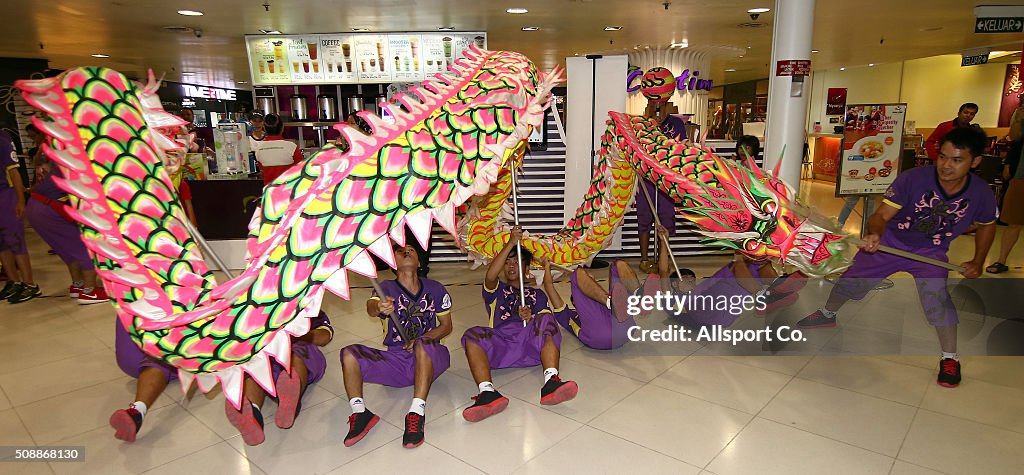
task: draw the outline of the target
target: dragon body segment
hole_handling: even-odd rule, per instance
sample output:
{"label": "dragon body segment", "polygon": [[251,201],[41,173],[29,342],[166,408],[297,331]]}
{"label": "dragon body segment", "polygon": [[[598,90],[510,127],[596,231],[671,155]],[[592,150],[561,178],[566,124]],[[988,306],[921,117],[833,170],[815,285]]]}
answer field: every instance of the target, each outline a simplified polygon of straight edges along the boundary
{"label": "dragon body segment", "polygon": [[455,209],[475,194],[484,194],[531,128],[540,125],[551,87],[561,80],[560,72],[539,73],[531,62],[518,53],[471,50],[452,66],[452,74],[442,74],[412,91],[416,97],[401,96],[397,105],[385,105],[396,120],[392,125],[371,114],[362,113],[374,132],[369,137],[345,125],[336,126],[351,146],[347,152],[330,144],[268,184],[249,230],[247,267],[239,276],[217,285],[180,220],[185,219],[165,168],[166,148],[174,144],[154,130],[159,125],[145,119],[170,116],[156,105],[144,106],[140,96],[156,87],[140,88],[118,73],[104,68],[77,68],[49,80],[19,82],[27,101],[49,114],[52,120],[36,120],[54,144],[47,152],[67,174],[61,186],[76,198],[74,214],[122,322],[144,351],[177,367],[186,389],[194,378],[205,392],[222,382],[226,398],[238,407],[244,371],[274,395],[270,357],[289,367],[291,337],[305,335],[327,289],[348,299],[348,270],[367,276],[377,275],[369,252],[394,265],[391,240],[404,244],[406,225],[424,245],[433,220],[455,234]]}

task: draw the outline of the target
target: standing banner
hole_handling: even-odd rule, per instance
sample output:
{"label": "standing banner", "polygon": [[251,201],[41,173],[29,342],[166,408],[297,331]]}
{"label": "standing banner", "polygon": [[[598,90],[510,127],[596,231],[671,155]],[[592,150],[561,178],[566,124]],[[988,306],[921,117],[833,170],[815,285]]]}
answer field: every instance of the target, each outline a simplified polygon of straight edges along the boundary
{"label": "standing banner", "polygon": [[841,150],[841,158],[837,175],[836,196],[865,195],[881,195],[886,191],[898,175],[901,160],[903,131],[907,104],[892,104],[848,105],[845,114],[845,124]]}

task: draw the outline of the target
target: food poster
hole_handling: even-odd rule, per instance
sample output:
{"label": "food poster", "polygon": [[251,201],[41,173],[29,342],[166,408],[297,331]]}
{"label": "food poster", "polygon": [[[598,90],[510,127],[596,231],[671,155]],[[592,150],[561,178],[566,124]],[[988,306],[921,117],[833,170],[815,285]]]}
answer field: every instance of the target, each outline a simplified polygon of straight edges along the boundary
{"label": "food poster", "polygon": [[287,62],[286,39],[279,37],[263,37],[249,40],[247,44],[251,72],[254,84],[269,84],[286,83],[290,81]]}
{"label": "food poster", "polygon": [[291,37],[287,39],[287,43],[289,73],[293,83],[307,83],[322,82],[324,78],[321,68],[319,45],[319,38],[315,36],[307,36],[305,37]]}
{"label": "food poster", "polygon": [[878,105],[848,105],[846,109],[844,133],[839,172],[837,176],[837,196],[868,194],[883,194],[898,175],[902,152],[902,140],[907,104],[880,104]]}
{"label": "food poster", "polygon": [[386,58],[393,73],[393,81],[416,81],[424,78],[420,56],[422,41],[418,35],[388,35],[388,57]]}
{"label": "food poster", "polygon": [[356,82],[358,77],[354,68],[354,59],[353,38],[347,35],[321,35],[320,40],[320,45],[318,53],[321,58],[321,66],[325,81],[329,83],[349,83]]}
{"label": "food poster", "polygon": [[387,36],[381,35],[360,35],[354,37],[354,52],[359,81],[363,82],[372,81],[384,82],[392,80],[392,69],[388,67],[388,49]]}
{"label": "food poster", "polygon": [[445,54],[444,45],[446,41],[450,50],[453,39],[451,36],[443,35],[421,35],[424,72],[427,77],[432,76],[438,72],[446,71],[449,64]]}

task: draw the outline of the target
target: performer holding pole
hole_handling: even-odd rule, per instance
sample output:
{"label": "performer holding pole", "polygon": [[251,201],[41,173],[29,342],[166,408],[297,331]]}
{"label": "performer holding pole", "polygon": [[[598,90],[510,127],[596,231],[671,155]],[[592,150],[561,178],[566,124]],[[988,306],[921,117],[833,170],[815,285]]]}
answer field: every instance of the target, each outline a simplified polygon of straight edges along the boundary
{"label": "performer holding pole", "polygon": [[[511,192],[513,203],[513,210],[514,226],[519,227],[517,188],[517,183],[516,172],[514,166],[514,162],[510,162],[511,184]],[[519,284],[520,304],[521,308],[526,306],[526,300],[524,288],[524,280],[523,273],[519,271],[518,276]],[[517,258],[520,269],[523,268],[523,264],[521,243],[517,240],[516,247]],[[524,329],[528,324],[524,319],[523,324]]]}

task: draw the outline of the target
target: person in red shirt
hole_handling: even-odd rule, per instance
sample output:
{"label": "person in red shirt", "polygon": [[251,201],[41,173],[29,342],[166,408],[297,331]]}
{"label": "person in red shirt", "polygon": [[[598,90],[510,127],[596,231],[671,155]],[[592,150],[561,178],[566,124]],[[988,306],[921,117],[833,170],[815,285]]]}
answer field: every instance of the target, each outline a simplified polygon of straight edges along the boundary
{"label": "person in red shirt", "polygon": [[284,139],[282,135],[284,125],[280,117],[275,114],[267,114],[264,119],[264,126],[267,135],[262,141],[250,140],[250,147],[255,153],[256,159],[262,171],[265,185],[268,185],[293,165],[304,160],[298,145],[291,141]]}
{"label": "person in red shirt", "polygon": [[[939,152],[939,145],[946,134],[959,127],[972,127],[971,122],[976,115],[979,109],[978,105],[974,103],[964,103],[959,108],[957,117],[950,121],[941,123],[936,128],[926,140],[925,147],[928,156],[933,162],[937,159]],[[972,126],[977,127],[977,125]]]}

